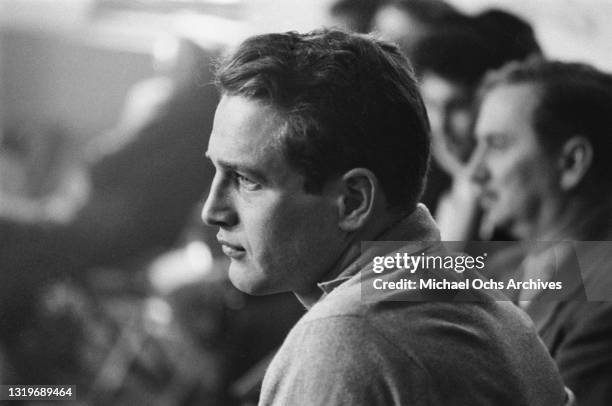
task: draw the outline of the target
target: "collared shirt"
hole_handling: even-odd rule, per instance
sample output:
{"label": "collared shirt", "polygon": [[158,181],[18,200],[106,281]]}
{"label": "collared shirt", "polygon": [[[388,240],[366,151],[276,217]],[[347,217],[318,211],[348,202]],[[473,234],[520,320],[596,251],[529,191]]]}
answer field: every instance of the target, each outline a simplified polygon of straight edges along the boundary
{"label": "collared shirt", "polygon": [[[430,214],[425,205],[419,204],[414,212],[405,218],[400,222],[381,234],[377,240],[382,241],[416,241],[428,243],[440,242],[440,234],[432,219]],[[339,267],[343,268],[339,275],[329,280],[318,283],[318,287],[323,291],[324,296],[328,294],[339,285],[348,280],[359,272],[363,265],[371,261],[375,256],[380,255],[387,254],[384,247],[378,247],[372,245],[364,249],[357,260],[340,261]],[[424,248],[428,248],[432,244],[426,244]]]}

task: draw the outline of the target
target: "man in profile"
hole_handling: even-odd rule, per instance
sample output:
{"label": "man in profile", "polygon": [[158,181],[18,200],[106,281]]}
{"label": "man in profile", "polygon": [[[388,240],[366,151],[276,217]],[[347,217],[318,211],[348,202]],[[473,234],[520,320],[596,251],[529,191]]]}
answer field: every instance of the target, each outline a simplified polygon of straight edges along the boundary
{"label": "man in profile", "polygon": [[[522,264],[520,277],[523,281],[536,280],[544,282],[562,280],[565,284],[562,291],[522,289],[516,298],[518,302],[531,317],[538,331],[558,365],[565,383],[576,395],[579,405],[612,405],[612,358],[609,350],[612,345],[612,257],[609,243],[612,239],[612,199],[610,184],[612,177],[612,141],[612,76],[582,64],[530,60],[521,64],[513,64],[491,75],[483,84],[480,108],[476,124],[477,147],[471,161],[472,177],[481,189],[481,202],[485,210],[485,221],[509,233],[530,247]],[[503,267],[490,265],[494,270],[503,271]]]}
{"label": "man in profile", "polygon": [[[222,93],[206,155],[217,169],[202,215],[206,223],[219,227],[218,239],[230,260],[229,277],[240,290],[257,295],[292,291],[310,311],[293,328],[267,370],[260,399],[261,405],[563,405],[566,397],[556,367],[524,316],[508,302],[498,302],[481,292],[472,292],[472,302],[452,302],[453,295],[446,291],[442,296],[389,290],[362,297],[362,284],[372,283],[371,263],[374,256],[390,254],[382,244],[361,250],[361,241],[420,241],[419,250],[406,248],[408,254],[440,253],[439,233],[427,209],[418,203],[423,187],[429,156],[429,124],[410,66],[395,46],[368,37],[336,31],[317,31],[306,34],[290,33],[256,36],[245,41],[219,68],[216,81]],[[407,273],[390,269],[377,276],[386,282],[397,281]],[[446,277],[460,282],[462,275],[451,271]]]}

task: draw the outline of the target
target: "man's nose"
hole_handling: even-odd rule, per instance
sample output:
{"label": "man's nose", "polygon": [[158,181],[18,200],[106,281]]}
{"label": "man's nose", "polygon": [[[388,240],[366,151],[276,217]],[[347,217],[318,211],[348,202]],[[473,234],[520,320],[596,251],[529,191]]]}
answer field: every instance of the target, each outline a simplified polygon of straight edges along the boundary
{"label": "man's nose", "polygon": [[477,147],[468,162],[467,172],[471,181],[479,185],[483,185],[489,180],[490,176],[490,172],[487,167],[485,160],[484,154]]}
{"label": "man's nose", "polygon": [[234,226],[238,222],[238,217],[233,205],[229,191],[227,191],[218,175],[216,175],[213,181],[207,198],[203,207],[201,217],[205,224],[212,226],[217,226],[226,228]]}

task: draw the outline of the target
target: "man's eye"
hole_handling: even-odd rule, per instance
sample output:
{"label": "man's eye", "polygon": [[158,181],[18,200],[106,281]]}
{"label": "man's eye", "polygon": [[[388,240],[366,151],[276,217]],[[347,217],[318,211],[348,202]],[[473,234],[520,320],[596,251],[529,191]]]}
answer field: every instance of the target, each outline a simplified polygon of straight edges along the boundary
{"label": "man's eye", "polygon": [[248,178],[240,174],[236,174],[235,176],[237,181],[240,186],[247,190],[255,190],[259,189],[260,185],[256,182],[255,182]]}
{"label": "man's eye", "polygon": [[487,140],[487,145],[490,149],[497,150],[502,150],[508,147],[510,143],[509,144],[509,140],[505,137],[492,137]]}

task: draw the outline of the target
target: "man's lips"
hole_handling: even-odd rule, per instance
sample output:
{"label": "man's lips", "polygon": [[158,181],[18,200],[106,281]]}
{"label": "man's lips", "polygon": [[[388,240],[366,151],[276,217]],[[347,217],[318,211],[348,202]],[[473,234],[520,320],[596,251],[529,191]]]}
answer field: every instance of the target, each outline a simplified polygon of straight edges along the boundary
{"label": "man's lips", "polygon": [[246,253],[245,249],[239,245],[233,244],[223,239],[218,237],[217,239],[221,246],[224,254],[231,258],[238,258],[242,256]]}
{"label": "man's lips", "polygon": [[485,190],[480,194],[479,199],[480,203],[483,208],[488,208],[492,206],[492,205],[495,201],[497,197],[496,193],[493,193],[495,192],[489,190]]}

